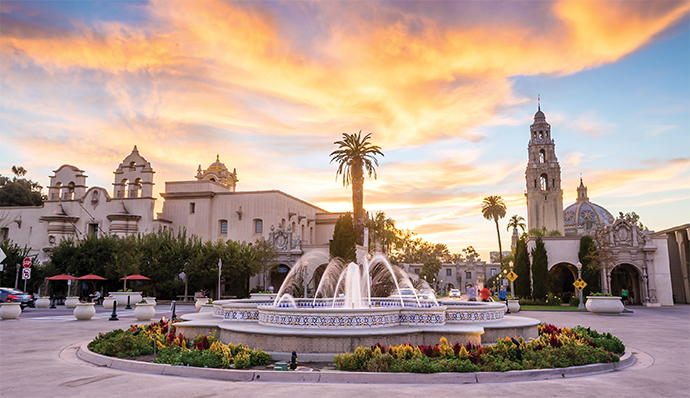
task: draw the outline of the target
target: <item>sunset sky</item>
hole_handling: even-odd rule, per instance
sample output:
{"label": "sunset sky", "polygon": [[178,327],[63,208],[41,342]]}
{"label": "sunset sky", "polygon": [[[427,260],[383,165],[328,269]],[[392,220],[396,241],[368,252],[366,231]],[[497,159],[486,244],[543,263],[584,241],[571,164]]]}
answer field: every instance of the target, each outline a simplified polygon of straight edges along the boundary
{"label": "sunset sky", "polygon": [[511,243],[505,222],[514,213],[527,218],[524,193],[529,129],[541,95],[541,108],[551,126],[562,173],[565,206],[574,202],[580,175],[589,189],[589,198],[614,213],[636,211],[649,229],[658,230],[690,222],[690,56],[689,1],[415,1],[226,2],[198,1],[102,2],[0,2],[0,174],[11,175],[12,164],[27,168],[30,178],[47,187],[52,171],[67,163],[86,171],[88,185],[112,189],[113,171],[135,145],[155,169],[156,194],[164,191],[164,181],[193,179],[198,166],[207,167],[217,156],[239,175],[238,190],[278,189],[333,212],[351,210],[351,190],[344,188],[329,157],[343,132],[372,132],[372,141],[383,148],[377,180],[365,180],[365,208],[371,212],[380,210],[429,241],[446,244],[454,252],[472,244],[485,260],[497,246],[495,225],[481,216],[480,205],[486,195],[502,195],[509,209],[500,227],[504,249]]}

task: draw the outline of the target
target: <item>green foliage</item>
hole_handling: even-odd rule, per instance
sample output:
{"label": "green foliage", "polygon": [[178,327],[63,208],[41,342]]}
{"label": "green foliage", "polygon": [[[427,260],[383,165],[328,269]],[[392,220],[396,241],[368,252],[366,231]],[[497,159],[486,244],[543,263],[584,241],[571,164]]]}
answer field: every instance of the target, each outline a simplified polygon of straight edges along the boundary
{"label": "green foliage", "polygon": [[118,329],[113,331],[105,333],[100,333],[94,340],[89,343],[88,347],[93,352],[108,356],[122,358],[153,354],[154,350],[153,345],[153,341],[143,334],[134,335],[134,331]]}
{"label": "green foliage", "polygon": [[517,241],[515,253],[514,271],[518,276],[514,283],[514,286],[516,290],[516,296],[521,297],[529,297],[532,295],[531,288],[531,269],[527,246],[524,237],[522,237]]}
{"label": "green foliage", "polygon": [[425,262],[421,271],[419,275],[421,278],[425,278],[430,284],[441,269],[441,262],[435,259]]}
{"label": "green foliage", "polygon": [[336,355],[334,360],[336,367],[340,370],[362,370],[367,368],[367,364],[372,357],[372,353],[373,351],[369,348],[363,347],[359,346],[361,347],[356,348],[353,354],[346,353],[342,355]]}
{"label": "green foliage", "polygon": [[625,351],[625,347],[621,340],[613,335],[609,332],[602,334],[599,333],[595,330],[587,329],[579,326],[573,329],[573,332],[580,333],[588,337],[595,343],[597,347],[600,347],[607,351],[609,351],[618,354],[623,354]]}
{"label": "green foliage", "polygon": [[579,295],[576,295],[571,298],[569,302],[569,306],[575,306],[575,307],[579,306],[580,301],[579,299]]}
{"label": "green foliage", "polygon": [[505,217],[507,208],[501,196],[495,195],[484,197],[482,204],[481,212],[485,219],[494,221],[498,238],[499,256],[499,262],[502,262],[502,250],[498,220]]}
{"label": "green foliage", "polygon": [[[30,252],[30,248],[26,247],[21,247],[8,239],[4,241],[0,241],[0,247],[7,257],[2,262],[4,265],[4,269],[0,274],[0,286],[5,287],[14,287],[17,269],[16,266],[22,264],[24,258],[28,256]],[[36,275],[36,267],[32,266],[32,278],[27,286],[27,291],[32,291],[32,287],[36,286],[35,283],[39,279],[34,279],[41,275]],[[29,256],[33,259],[35,259],[35,256]],[[19,288],[23,288],[23,282]],[[19,281],[22,282],[20,274]]]}
{"label": "green foliage", "polygon": [[263,278],[261,282],[263,289],[266,289],[266,286],[269,274],[277,264],[276,260],[278,256],[278,251],[271,241],[261,238],[255,241],[253,245],[255,260],[251,265],[252,271],[256,274],[261,274]]}
{"label": "green foliage", "polygon": [[592,292],[601,291],[600,280],[600,268],[597,260],[598,258],[597,248],[592,238],[585,234],[580,241],[580,249],[577,257],[582,265],[581,275],[583,280],[588,284],[583,291],[583,296],[591,295]]}
{"label": "green foliage", "polygon": [[12,179],[0,175],[0,206],[40,206],[47,197],[42,194],[42,186],[32,180],[24,178],[27,172],[23,167],[12,166],[12,170],[15,175]]}
{"label": "green foliage", "polygon": [[535,248],[532,251],[532,263],[533,285],[533,297],[538,300],[542,300],[546,299],[549,274],[548,273],[548,256],[543,241],[541,237],[537,237]]}
{"label": "green foliage", "polygon": [[332,258],[340,258],[347,262],[356,262],[356,236],[351,214],[348,212],[338,218],[334,230],[333,238],[330,242],[329,247],[330,254]]}
{"label": "green foliage", "polygon": [[547,296],[545,301],[546,305],[551,306],[561,306],[562,302],[562,300],[557,296],[550,293]]}

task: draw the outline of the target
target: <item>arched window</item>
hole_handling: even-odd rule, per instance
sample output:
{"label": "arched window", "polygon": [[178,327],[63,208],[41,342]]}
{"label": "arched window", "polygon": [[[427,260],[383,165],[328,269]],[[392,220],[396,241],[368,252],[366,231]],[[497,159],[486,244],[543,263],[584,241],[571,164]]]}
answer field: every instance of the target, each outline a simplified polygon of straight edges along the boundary
{"label": "arched window", "polygon": [[131,163],[130,161],[129,168],[131,172],[136,171],[136,164],[133,160]]}
{"label": "arched window", "polygon": [[121,182],[120,186],[116,187],[117,190],[116,195],[117,198],[122,198],[126,197],[126,192],[128,184],[128,180],[124,178]]}
{"label": "arched window", "polygon": [[546,161],[546,151],[543,149],[542,148],[539,152],[539,163],[545,163]]}
{"label": "arched window", "polygon": [[539,131],[539,139],[543,139],[544,137],[543,131]]}
{"label": "arched window", "polygon": [[220,220],[220,233],[224,235],[228,233],[228,224],[227,220]]}
{"label": "arched window", "polygon": [[263,221],[260,219],[255,219],[254,221],[255,233],[259,233],[259,234],[263,232]]}
{"label": "arched window", "polygon": [[70,182],[65,189],[64,187],[63,190],[63,200],[71,200],[73,199],[74,191],[74,182]]}
{"label": "arched window", "polygon": [[544,191],[548,190],[548,177],[545,173],[541,175],[540,180],[540,189]]}
{"label": "arched window", "polygon": [[129,190],[128,197],[132,198],[136,198],[139,197],[139,193],[141,186],[141,180],[142,179],[138,178],[133,182],[129,183],[128,188]]}

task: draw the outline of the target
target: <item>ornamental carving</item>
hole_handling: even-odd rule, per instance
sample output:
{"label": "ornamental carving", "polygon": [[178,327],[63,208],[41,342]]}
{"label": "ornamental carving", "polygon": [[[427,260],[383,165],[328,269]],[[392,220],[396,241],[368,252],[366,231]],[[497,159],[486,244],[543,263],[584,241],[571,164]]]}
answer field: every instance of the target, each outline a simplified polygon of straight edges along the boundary
{"label": "ornamental carving", "polygon": [[278,228],[277,231],[272,225],[269,235],[268,239],[274,246],[279,252],[284,252],[301,251],[301,243],[300,236],[293,233],[290,228],[286,229],[282,228]]}

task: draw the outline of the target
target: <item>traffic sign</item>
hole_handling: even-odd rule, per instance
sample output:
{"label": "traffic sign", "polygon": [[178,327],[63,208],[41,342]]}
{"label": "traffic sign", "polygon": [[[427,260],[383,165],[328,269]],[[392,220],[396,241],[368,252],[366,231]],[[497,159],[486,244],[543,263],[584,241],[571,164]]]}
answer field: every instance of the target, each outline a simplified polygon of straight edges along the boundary
{"label": "traffic sign", "polygon": [[577,290],[582,291],[587,285],[587,283],[583,280],[580,278],[578,278],[573,284]]}
{"label": "traffic sign", "polygon": [[516,274],[512,271],[511,271],[505,276],[512,282],[514,282],[516,278],[517,280],[518,275]]}
{"label": "traffic sign", "polygon": [[29,268],[24,268],[22,271],[22,279],[25,280],[30,279],[31,277],[31,269]]}
{"label": "traffic sign", "polygon": [[6,258],[6,254],[4,253],[2,249],[0,249],[0,262],[1,262]]}
{"label": "traffic sign", "polygon": [[32,264],[32,261],[30,257],[25,257],[23,260],[23,267],[26,268],[30,268]]}

